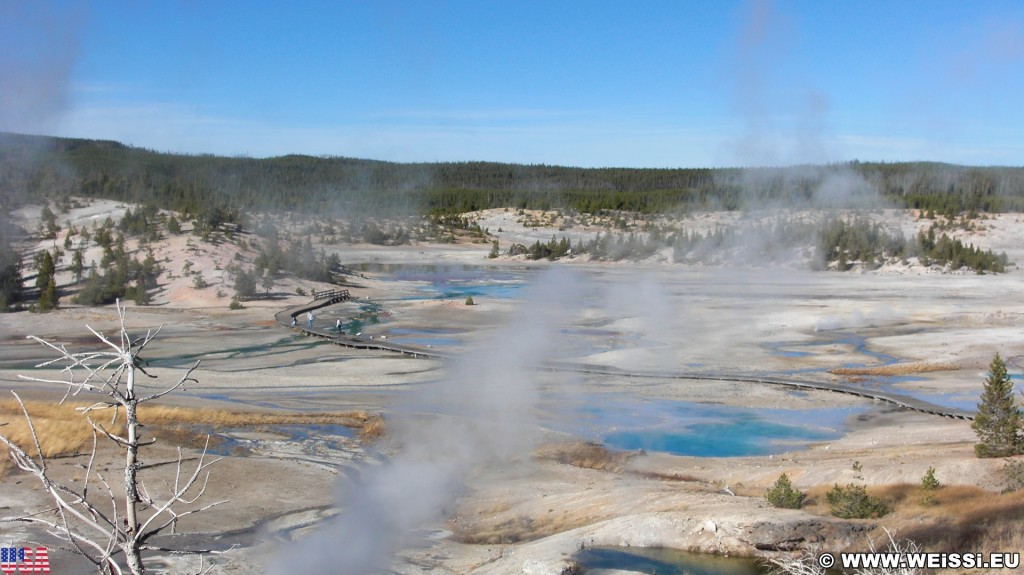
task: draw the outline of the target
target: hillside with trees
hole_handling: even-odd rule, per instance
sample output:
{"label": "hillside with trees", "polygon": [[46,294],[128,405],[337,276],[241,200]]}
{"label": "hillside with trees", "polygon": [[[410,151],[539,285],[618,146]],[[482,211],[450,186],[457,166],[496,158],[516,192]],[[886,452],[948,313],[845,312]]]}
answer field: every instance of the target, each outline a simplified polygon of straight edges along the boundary
{"label": "hillside with trees", "polygon": [[589,213],[610,210],[650,213],[712,209],[730,210],[768,205],[863,207],[863,203],[915,208],[946,215],[975,211],[1024,211],[1024,168],[970,167],[931,163],[851,163],[780,168],[690,168],[670,169],[586,168],[482,162],[398,163],[339,157],[286,156],[262,159],[161,153],[109,141],[0,134],[0,211],[43,197],[59,202],[73,196],[113,199],[138,204],[150,204],[212,223],[236,221],[245,210],[322,213],[451,214],[504,206],[532,209],[564,208]]}
{"label": "hillside with trees", "polygon": [[[1024,211],[1024,168],[970,167],[930,163],[851,163],[783,168],[695,168],[681,169],[583,168],[479,162],[441,163],[399,163],[336,157],[287,156],[263,159],[160,153],[111,141],[0,134],[0,310],[30,307],[45,311],[66,302],[88,305],[108,304],[119,298],[146,305],[161,283],[174,274],[155,259],[151,247],[184,231],[204,245],[235,245],[237,260],[224,264],[233,284],[213,287],[219,295],[231,287],[241,302],[267,293],[283,276],[324,283],[336,280],[340,259],[322,247],[357,242],[396,246],[416,241],[492,244],[491,258],[502,253],[549,260],[584,255],[595,261],[645,260],[664,250],[663,257],[679,263],[774,263],[803,259],[817,269],[845,270],[857,264],[867,269],[915,258],[920,264],[972,269],[980,273],[1005,271],[1008,256],[976,248],[945,232],[974,226],[980,212]],[[913,207],[934,224],[925,232],[909,237],[866,219],[829,216],[812,220],[791,218],[700,232],[664,222],[688,213],[714,210],[743,211],[779,207],[812,208]],[[591,239],[552,238],[501,250],[486,230],[463,214],[490,208],[564,211],[563,229],[586,213],[609,225]],[[69,209],[98,198],[130,205],[120,218],[77,229],[64,219]],[[15,210],[30,203],[42,207],[37,228],[24,229],[11,217]],[[286,232],[274,224],[283,213],[305,223]],[[197,290],[210,287],[203,274],[188,270]],[[19,247],[27,238],[35,247],[27,253]],[[57,285],[57,272],[72,280]],[[86,259],[87,248],[101,254]]]}

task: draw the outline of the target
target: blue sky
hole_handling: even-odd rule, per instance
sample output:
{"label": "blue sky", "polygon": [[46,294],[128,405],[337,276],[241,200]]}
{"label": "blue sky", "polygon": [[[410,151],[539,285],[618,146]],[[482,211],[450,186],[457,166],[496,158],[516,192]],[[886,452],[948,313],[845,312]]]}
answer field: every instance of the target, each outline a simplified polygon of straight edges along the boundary
{"label": "blue sky", "polygon": [[0,0],[0,130],[116,140],[156,150],[260,157],[296,153],[408,161],[499,161],[587,166],[675,167],[784,165],[808,162],[933,160],[976,165],[1024,165],[1024,3],[1014,1],[648,1],[309,1],[305,2]]}

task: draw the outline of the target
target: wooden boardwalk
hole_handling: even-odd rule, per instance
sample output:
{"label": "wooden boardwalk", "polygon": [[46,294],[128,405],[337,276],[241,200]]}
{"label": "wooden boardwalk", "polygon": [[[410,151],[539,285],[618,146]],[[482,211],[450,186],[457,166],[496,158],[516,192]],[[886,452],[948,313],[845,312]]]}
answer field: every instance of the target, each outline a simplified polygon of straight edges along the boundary
{"label": "wooden boardwalk", "polygon": [[974,420],[974,412],[934,404],[911,396],[863,388],[839,383],[809,380],[800,380],[769,377],[755,377],[748,374],[732,374],[722,373],[712,374],[696,372],[627,372],[613,367],[555,363],[549,366],[555,369],[579,373],[616,376],[630,378],[687,379],[687,380],[735,382],[774,385],[807,390],[820,390],[851,395],[886,403],[910,410],[938,416],[964,420]]}
{"label": "wooden boardwalk", "polygon": [[320,292],[313,291],[313,300],[308,304],[294,308],[284,310],[275,314],[275,319],[281,324],[287,327],[293,327],[290,320],[297,319],[302,314],[349,300],[351,296],[348,290],[328,290]]}
{"label": "wooden boardwalk", "polygon": [[[850,395],[885,403],[905,409],[954,419],[974,420],[974,412],[934,404],[911,396],[831,382],[763,377],[754,377],[748,374],[739,374],[687,372],[628,372],[614,367],[589,365],[563,362],[546,362],[536,366],[537,369],[628,378],[673,379],[751,383],[780,386],[808,390],[819,390]],[[431,349],[400,344],[379,339],[371,339],[367,336],[351,336],[315,326],[311,329],[306,328],[305,321],[298,321],[295,326],[291,326],[291,320],[302,314],[351,299],[347,290],[331,290],[331,292],[317,292],[309,304],[284,310],[275,314],[275,318],[282,326],[301,331],[309,335],[325,339],[337,345],[355,349],[384,351],[404,354],[416,358],[451,359],[456,355]]]}
{"label": "wooden boardwalk", "polygon": [[[284,310],[275,314],[275,319],[280,325],[301,331],[307,334],[325,339],[337,345],[362,350],[375,350],[399,353],[422,358],[434,358],[445,359],[453,355],[424,349],[416,346],[408,346],[377,339],[371,339],[367,336],[352,336],[337,332],[332,329],[314,325],[311,329],[306,326],[306,322],[302,316],[308,312],[352,299],[347,290],[332,290],[328,292],[315,292],[313,301],[304,305]],[[297,320],[293,327],[292,323],[293,319]]]}

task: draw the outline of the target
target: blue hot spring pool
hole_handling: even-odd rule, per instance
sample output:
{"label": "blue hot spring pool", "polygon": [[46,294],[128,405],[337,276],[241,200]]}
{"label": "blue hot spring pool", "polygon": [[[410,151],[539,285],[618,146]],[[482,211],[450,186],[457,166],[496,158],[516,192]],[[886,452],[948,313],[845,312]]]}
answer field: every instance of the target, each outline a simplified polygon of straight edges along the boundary
{"label": "blue hot spring pool", "polygon": [[799,410],[752,408],[705,404],[693,402],[630,397],[623,394],[589,394],[576,411],[574,418],[551,417],[549,423],[553,428],[599,441],[610,447],[626,450],[640,450],[701,457],[730,457],[763,455],[801,449],[812,443],[836,439],[844,433],[846,419],[866,411],[866,407],[820,408]]}
{"label": "blue hot spring pool", "polygon": [[598,569],[613,569],[630,571],[654,575],[762,575],[769,573],[769,569],[752,559],[723,557],[712,555],[685,552],[671,549],[649,548],[596,547],[578,552],[573,558],[589,570]]}
{"label": "blue hot spring pool", "polygon": [[464,299],[468,296],[489,298],[510,299],[517,296],[521,288],[527,285],[532,276],[530,268],[498,267],[457,265],[368,264],[353,265],[356,270],[373,273],[382,274],[382,278],[395,281],[413,281],[426,283],[421,289],[422,297],[416,299]]}

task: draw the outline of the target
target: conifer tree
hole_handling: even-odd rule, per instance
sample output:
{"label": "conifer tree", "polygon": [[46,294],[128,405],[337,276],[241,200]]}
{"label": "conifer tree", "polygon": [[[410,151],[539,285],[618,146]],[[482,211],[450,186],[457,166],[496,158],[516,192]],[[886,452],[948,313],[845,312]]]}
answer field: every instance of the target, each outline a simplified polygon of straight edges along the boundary
{"label": "conifer tree", "polygon": [[71,264],[69,269],[74,275],[75,283],[81,282],[85,268],[83,250],[81,249],[76,249],[73,254]]}
{"label": "conifer tree", "polygon": [[801,507],[806,495],[794,488],[787,474],[783,473],[766,493],[765,498],[772,505],[779,508],[798,509]]}
{"label": "conifer tree", "polygon": [[44,251],[39,263],[38,274],[36,280],[36,285],[40,288],[39,305],[39,311],[47,311],[56,308],[58,303],[58,297],[56,292],[55,271],[55,262],[53,257],[48,251]]}
{"label": "conifer tree", "polygon": [[1011,456],[1020,453],[1023,443],[1020,435],[1021,427],[1021,412],[1017,405],[1012,382],[1008,375],[1005,363],[997,352],[990,365],[989,374],[985,382],[978,409],[972,427],[978,436],[979,441],[975,446],[976,456],[984,458]]}

